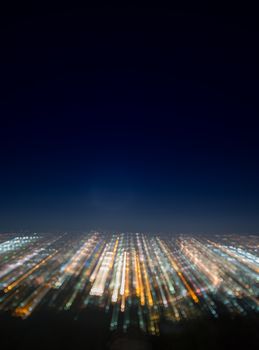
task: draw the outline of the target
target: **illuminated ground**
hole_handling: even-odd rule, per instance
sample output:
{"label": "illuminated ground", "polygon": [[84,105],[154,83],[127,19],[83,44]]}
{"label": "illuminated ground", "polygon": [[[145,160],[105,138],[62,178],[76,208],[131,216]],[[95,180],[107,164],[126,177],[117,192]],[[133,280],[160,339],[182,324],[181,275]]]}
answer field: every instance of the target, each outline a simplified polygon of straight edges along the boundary
{"label": "illuminated ground", "polygon": [[57,235],[43,234],[20,235],[14,234],[0,234],[0,310],[4,316],[10,315],[25,319],[39,315],[44,312],[44,318],[54,314],[71,315],[73,319],[81,319],[96,312],[99,318],[103,318],[101,327],[106,327],[108,331],[128,331],[133,328],[152,335],[170,333],[186,322],[194,322],[207,319],[217,323],[219,319],[238,317],[246,318],[250,315],[256,315],[259,310],[258,291],[259,273],[259,237],[231,235],[217,236],[190,236],[182,235],[174,236],[139,234],[125,234],[121,233],[107,234],[94,232],[86,234],[61,234]]}

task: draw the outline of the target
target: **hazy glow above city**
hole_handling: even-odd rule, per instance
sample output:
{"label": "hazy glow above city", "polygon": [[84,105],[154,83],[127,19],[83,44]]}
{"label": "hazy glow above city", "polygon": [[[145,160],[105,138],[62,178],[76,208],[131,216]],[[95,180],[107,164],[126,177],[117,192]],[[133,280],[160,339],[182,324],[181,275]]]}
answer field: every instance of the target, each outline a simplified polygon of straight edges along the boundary
{"label": "hazy glow above city", "polygon": [[72,311],[76,314],[88,308],[97,308],[110,315],[110,330],[121,329],[126,330],[133,325],[148,333],[159,334],[159,323],[161,318],[174,322],[198,318],[205,315],[212,318],[217,318],[223,314],[244,315],[259,311],[258,293],[259,271],[259,259],[258,255],[259,241],[258,236],[223,235],[206,236],[184,235],[173,236],[125,233],[104,234],[99,232],[92,232],[84,234],[73,235],[67,234],[32,234],[28,235],[4,234],[0,235],[0,310],[24,319],[41,309],[53,309],[57,311]]}

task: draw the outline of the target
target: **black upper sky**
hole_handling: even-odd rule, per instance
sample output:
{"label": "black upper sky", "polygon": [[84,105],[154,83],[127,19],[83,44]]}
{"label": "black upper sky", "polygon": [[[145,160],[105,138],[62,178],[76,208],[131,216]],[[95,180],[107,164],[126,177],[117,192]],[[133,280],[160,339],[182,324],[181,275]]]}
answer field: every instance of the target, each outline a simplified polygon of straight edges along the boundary
{"label": "black upper sky", "polygon": [[67,9],[51,10],[42,9],[17,11],[6,16],[4,23],[4,39],[2,43],[2,74],[0,146],[0,230],[29,230],[42,231],[104,229],[108,230],[186,232],[259,232],[259,197],[258,78],[258,35],[257,18],[251,13],[188,11],[161,9]]}

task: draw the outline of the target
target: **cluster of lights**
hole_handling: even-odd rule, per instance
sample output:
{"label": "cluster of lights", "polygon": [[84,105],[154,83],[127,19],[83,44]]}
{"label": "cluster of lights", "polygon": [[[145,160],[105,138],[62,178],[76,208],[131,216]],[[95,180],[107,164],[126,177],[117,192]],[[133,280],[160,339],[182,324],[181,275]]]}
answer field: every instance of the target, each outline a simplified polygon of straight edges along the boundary
{"label": "cluster of lights", "polygon": [[202,237],[192,236],[170,236],[139,234],[114,234],[106,235],[95,232],[82,235],[63,234],[59,235],[44,235],[20,236],[6,235],[0,236],[0,310],[11,313],[16,316],[23,318],[30,316],[36,309],[53,307],[59,310],[72,310],[79,312],[91,305],[111,314],[110,330],[122,327],[125,331],[132,325],[137,325],[144,331],[158,335],[161,317],[174,322],[191,319],[204,315],[219,317],[222,312],[226,312],[245,315],[259,310],[259,260],[258,253],[259,241],[257,236],[239,236],[235,235]]}

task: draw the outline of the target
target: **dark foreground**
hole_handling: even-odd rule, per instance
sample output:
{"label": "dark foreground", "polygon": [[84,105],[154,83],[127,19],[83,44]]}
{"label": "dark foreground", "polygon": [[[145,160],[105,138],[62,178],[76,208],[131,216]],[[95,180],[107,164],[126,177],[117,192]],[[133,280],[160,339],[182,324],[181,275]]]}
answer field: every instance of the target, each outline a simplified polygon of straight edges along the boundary
{"label": "dark foreground", "polygon": [[121,349],[176,349],[211,349],[247,349],[251,350],[256,349],[259,343],[259,320],[258,315],[253,315],[248,317],[228,318],[222,318],[219,320],[199,320],[175,325],[170,323],[161,322],[161,336],[149,336],[142,333],[137,329],[132,328],[126,334],[120,331],[110,332],[108,327],[109,321],[109,317],[103,314],[95,311],[80,315],[76,321],[70,313],[36,313],[33,317],[23,320],[6,315],[0,315],[0,329],[1,349],[18,349],[22,350],[39,349],[59,350],[74,349]]}

